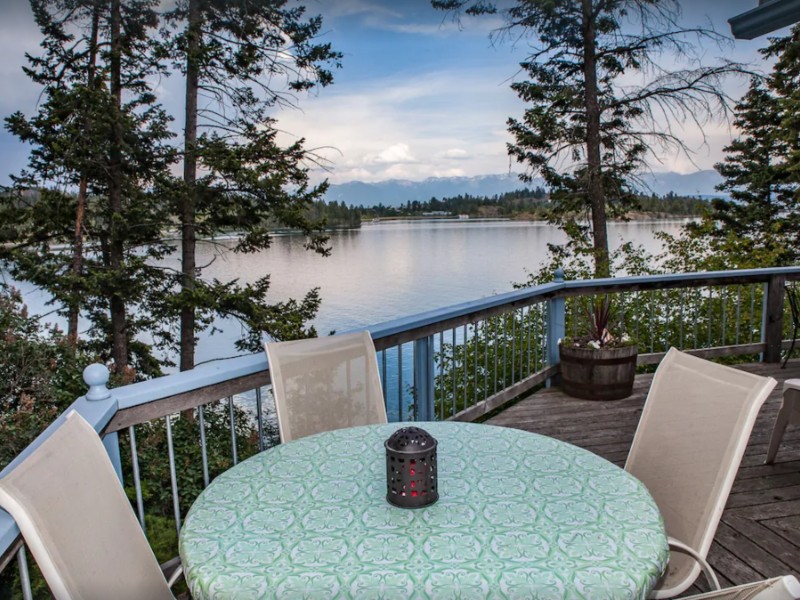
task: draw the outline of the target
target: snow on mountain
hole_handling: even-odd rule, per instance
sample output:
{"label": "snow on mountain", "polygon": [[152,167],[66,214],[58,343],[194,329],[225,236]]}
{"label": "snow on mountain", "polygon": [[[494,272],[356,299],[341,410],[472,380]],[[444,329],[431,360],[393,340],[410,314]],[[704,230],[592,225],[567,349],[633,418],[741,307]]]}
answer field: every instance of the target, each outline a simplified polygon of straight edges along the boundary
{"label": "snow on mountain", "polygon": [[454,177],[430,178],[420,181],[398,180],[389,180],[371,183],[356,181],[331,185],[325,197],[326,201],[343,201],[349,205],[370,205],[380,204],[395,206],[411,201],[426,201],[434,197],[439,198],[456,196],[460,194],[468,194],[476,196],[491,196],[528,187],[544,186],[542,181],[527,184],[521,181],[516,174],[499,174],[470,177]]}
{"label": "snow on mountain", "polygon": [[[331,185],[325,197],[327,201],[342,201],[349,205],[371,206],[377,204],[383,204],[387,206],[398,206],[409,201],[426,201],[433,197],[440,198],[468,194],[476,196],[491,196],[524,188],[546,187],[541,179],[536,179],[530,183],[522,182],[516,173],[467,177],[452,177],[430,178],[421,181],[399,180],[389,180],[371,183],[356,181]],[[643,193],[665,195],[671,191],[678,195],[711,197],[721,195],[713,188],[723,180],[715,170],[704,170],[688,174],[669,172],[646,174],[641,177],[643,184],[639,186]]]}

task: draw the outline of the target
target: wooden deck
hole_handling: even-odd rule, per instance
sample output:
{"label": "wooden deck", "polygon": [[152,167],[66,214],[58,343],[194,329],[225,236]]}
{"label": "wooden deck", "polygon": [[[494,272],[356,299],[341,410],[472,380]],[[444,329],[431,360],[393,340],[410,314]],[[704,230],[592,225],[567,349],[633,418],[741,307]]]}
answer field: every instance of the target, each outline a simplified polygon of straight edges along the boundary
{"label": "wooden deck", "polygon": [[[773,377],[780,381],[759,415],[708,558],[724,587],[791,573],[800,579],[800,427],[788,427],[774,465],[764,465],[768,441],[781,401],[782,381],[800,377],[800,360],[790,362],[784,371],[774,364],[750,364],[739,366],[748,371]],[[543,390],[521,401],[488,420],[489,424],[513,427],[554,437],[587,449],[621,466],[625,461],[653,375],[639,375],[636,380],[633,394],[629,399],[607,402],[577,400],[566,395],[558,388]],[[695,592],[707,586],[700,575]]]}

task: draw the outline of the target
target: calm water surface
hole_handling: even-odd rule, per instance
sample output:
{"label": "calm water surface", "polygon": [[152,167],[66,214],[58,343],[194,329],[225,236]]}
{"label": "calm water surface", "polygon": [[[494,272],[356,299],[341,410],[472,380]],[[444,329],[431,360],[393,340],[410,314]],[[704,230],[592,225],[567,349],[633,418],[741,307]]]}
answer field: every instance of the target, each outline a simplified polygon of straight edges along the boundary
{"label": "calm water surface", "polygon": [[[320,287],[322,305],[313,323],[320,335],[362,327],[437,308],[512,290],[512,283],[526,280],[528,272],[537,270],[546,259],[547,243],[564,243],[564,234],[553,226],[536,222],[459,220],[396,221],[364,225],[361,229],[334,232],[331,236],[332,255],[325,258],[304,249],[302,236],[275,235],[272,247],[256,254],[235,254],[224,250],[234,244],[231,240],[199,243],[197,264],[208,265],[203,277],[229,281],[251,282],[269,273],[272,283],[269,302],[300,298],[312,288]],[[403,350],[403,367],[400,373],[396,348],[387,350],[388,364],[386,375],[387,404],[390,420],[403,419],[403,407],[413,403],[408,382],[413,380],[413,347],[408,343]],[[664,220],[610,224],[609,232],[612,249],[630,240],[654,254],[662,250],[654,234],[659,231],[677,234],[683,222]],[[215,324],[219,333],[201,335],[197,352],[197,363],[237,355],[234,343],[242,331],[236,321],[219,319]],[[44,315],[53,309],[45,305],[49,296],[23,283],[19,287],[32,314]],[[255,406],[254,394],[242,394],[236,401],[252,410]],[[265,407],[268,422],[275,423],[270,400],[267,396]],[[179,257],[177,253],[166,263],[177,269]],[[51,315],[46,320],[57,322]]]}
{"label": "calm water surface", "polygon": [[[272,247],[256,254],[237,254],[223,251],[234,243],[229,240],[199,243],[197,264],[208,265],[203,277],[250,282],[269,273],[272,283],[269,300],[274,302],[301,297],[313,287],[320,287],[322,305],[313,323],[320,335],[357,328],[436,308],[510,291],[513,283],[523,281],[545,261],[548,243],[561,243],[566,239],[558,228],[539,222],[460,220],[433,220],[429,221],[396,221],[365,225],[359,230],[338,231],[331,234],[332,254],[327,258],[303,249],[304,237],[293,235],[275,235]],[[627,241],[642,245],[650,253],[662,250],[654,235],[658,231],[678,233],[682,222],[661,220],[610,224],[609,232],[612,249]],[[216,326],[223,331],[210,335],[202,334],[196,360],[200,362],[236,355],[234,341],[241,335],[240,327],[234,320],[218,320]],[[45,314],[53,309],[46,306],[47,295],[24,283],[19,285],[32,314]],[[166,263],[177,268],[179,257],[178,253]]]}
{"label": "calm water surface", "polygon": [[[566,239],[560,230],[546,223],[506,221],[397,221],[363,225],[361,229],[336,232],[331,235],[332,255],[326,258],[303,249],[303,238],[298,236],[276,236],[272,248],[254,255],[222,253],[219,248],[207,243],[199,246],[198,264],[212,263],[203,276],[227,280],[238,278],[243,282],[250,282],[269,273],[271,277],[271,301],[299,298],[313,287],[320,287],[322,305],[314,323],[320,335],[364,326],[436,308],[510,291],[513,283],[523,281],[545,261],[548,243],[561,243]],[[610,224],[609,231],[612,248],[630,240],[654,253],[661,249],[653,234],[658,231],[678,233],[681,222],[663,220]],[[223,333],[202,339],[198,351],[198,362],[234,354],[233,342],[240,332],[237,324],[220,322]]]}

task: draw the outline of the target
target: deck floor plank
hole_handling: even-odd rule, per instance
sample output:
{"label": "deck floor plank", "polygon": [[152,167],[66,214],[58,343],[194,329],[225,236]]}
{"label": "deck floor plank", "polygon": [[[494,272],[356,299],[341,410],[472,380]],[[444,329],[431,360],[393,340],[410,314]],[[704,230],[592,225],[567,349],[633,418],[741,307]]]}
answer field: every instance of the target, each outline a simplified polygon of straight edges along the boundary
{"label": "deck floor plank", "polygon": [[[783,574],[793,574],[800,579],[800,427],[788,427],[773,465],[764,465],[767,447],[781,400],[783,380],[800,377],[800,360],[791,360],[785,370],[774,364],[745,364],[737,367],[757,374],[774,377],[779,383],[760,412],[709,555],[709,561],[718,573],[723,586],[740,584]],[[568,397],[557,387],[539,391],[487,420],[488,424],[518,428],[556,438],[587,449],[621,466],[626,458],[652,378],[651,374],[637,376],[633,395],[628,399],[609,402],[587,401]],[[705,590],[707,586],[700,576],[693,590]]]}

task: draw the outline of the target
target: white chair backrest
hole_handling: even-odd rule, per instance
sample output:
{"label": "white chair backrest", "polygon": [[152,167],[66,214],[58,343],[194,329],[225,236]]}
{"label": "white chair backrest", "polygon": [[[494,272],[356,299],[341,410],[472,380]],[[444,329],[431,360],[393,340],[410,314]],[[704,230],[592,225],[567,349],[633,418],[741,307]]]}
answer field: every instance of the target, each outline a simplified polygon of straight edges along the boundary
{"label": "white chair backrest", "polygon": [[265,344],[272,382],[281,439],[284,442],[321,432],[361,425],[387,423],[387,418],[374,345],[367,331],[357,333],[302,340]]}
{"label": "white chair backrest", "polygon": [[[672,348],[656,370],[626,464],[625,469],[644,483],[657,503],[664,519],[668,535],[690,546],[703,557],[707,555],[759,410],[776,384],[774,379],[759,376],[682,353]],[[673,551],[666,576],[658,585],[666,597],[679,594],[691,585],[700,569],[696,562]]]}
{"label": "white chair backrest", "polygon": [[100,598],[174,600],[154,555],[139,525],[99,436],[77,412],[71,411],[52,435],[0,481],[0,506],[13,516],[56,600]]}

